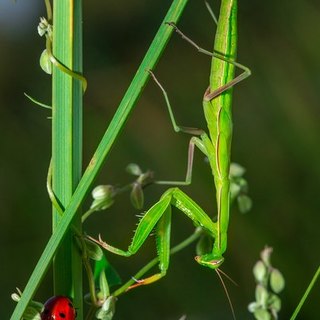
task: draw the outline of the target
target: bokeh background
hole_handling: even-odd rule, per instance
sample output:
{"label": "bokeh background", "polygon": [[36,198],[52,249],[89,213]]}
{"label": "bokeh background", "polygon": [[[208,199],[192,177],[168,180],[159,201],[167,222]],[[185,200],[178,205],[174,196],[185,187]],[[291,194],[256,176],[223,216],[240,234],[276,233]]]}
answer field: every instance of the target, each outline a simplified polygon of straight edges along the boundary
{"label": "bokeh background", "polygon": [[[320,99],[320,4],[318,0],[266,1],[239,0],[239,47],[238,61],[250,67],[253,75],[234,89],[234,132],[232,159],[245,167],[254,206],[250,213],[242,215],[235,208],[232,212],[228,247],[223,268],[240,286],[227,283],[238,319],[252,319],[246,307],[254,298],[255,285],[252,274],[252,268],[264,246],[268,245],[274,248],[273,265],[281,270],[286,280],[286,289],[281,295],[283,306],[280,318],[288,320],[320,262],[319,234],[320,218],[319,203],[320,153],[319,149],[320,121],[319,103]],[[50,127],[49,112],[34,105],[23,96],[25,92],[50,105],[50,77],[42,72],[38,63],[40,54],[44,47],[44,40],[38,36],[36,28],[40,17],[45,15],[43,0],[0,0],[0,119],[1,123],[0,192],[0,257],[1,261],[0,318],[7,319],[15,306],[9,297],[16,287],[24,287],[50,235],[50,203],[46,192],[45,183],[50,154]],[[84,1],[84,67],[89,86],[85,95],[84,122],[84,168],[88,162],[147,49],[171,1],[123,0],[97,1]],[[177,319],[185,313],[189,319],[231,319],[231,314],[226,297],[215,273],[200,267],[193,260],[194,250],[192,246],[172,258],[168,275],[156,284],[130,292],[119,299],[115,319]],[[96,183],[124,184],[132,179],[124,170],[128,163],[136,162],[144,169],[153,169],[158,179],[180,179],[185,175],[187,149],[189,137],[173,132],[162,96],[154,84],[150,81]],[[201,103],[203,94],[208,84],[210,59],[198,53],[175,34],[155,71],[171,97],[178,123],[191,126],[205,128]],[[111,242],[124,248],[129,242],[137,219],[126,194],[119,198],[112,210],[94,216],[83,228],[95,236],[99,231]],[[179,25],[191,37],[206,48],[211,49],[215,30],[214,24],[201,1],[190,0]],[[192,185],[183,189],[214,215],[214,192],[208,166],[201,155],[197,152]],[[155,254],[155,245],[151,239],[137,255],[129,260],[120,257],[108,256],[125,281]],[[181,213],[174,215],[172,239],[175,244],[193,231],[193,225]],[[319,297],[320,283],[318,283],[303,309],[300,319],[317,319],[319,314]],[[50,271],[35,298],[44,302],[52,293]],[[165,188],[153,186],[146,191],[147,207],[157,200]],[[218,12],[218,3],[213,3],[214,11]]]}

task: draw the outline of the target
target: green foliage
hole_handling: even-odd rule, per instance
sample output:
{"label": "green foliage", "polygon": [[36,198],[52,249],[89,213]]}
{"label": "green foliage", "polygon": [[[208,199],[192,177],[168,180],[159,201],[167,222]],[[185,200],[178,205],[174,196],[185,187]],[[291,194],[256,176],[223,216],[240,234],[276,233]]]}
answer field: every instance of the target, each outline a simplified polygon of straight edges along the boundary
{"label": "green foliage", "polygon": [[[41,320],[40,314],[43,308],[43,304],[40,302],[36,302],[38,301],[31,300],[24,313],[23,314],[23,320]],[[13,300],[18,303],[21,298],[22,292],[17,287],[17,293],[13,293],[11,296],[12,300]]]}
{"label": "green foliage", "polygon": [[272,248],[266,246],[261,253],[261,259],[254,265],[253,272],[257,285],[256,284],[255,297],[256,301],[249,304],[248,309],[253,314],[257,320],[273,320],[278,319],[278,314],[281,309],[281,300],[277,294],[283,290],[285,286],[285,281],[283,276],[279,270],[275,268],[271,265],[271,258]]}
{"label": "green foliage", "polygon": [[252,201],[250,197],[248,195],[248,185],[247,181],[243,177],[246,171],[245,168],[240,165],[236,163],[231,163],[230,168],[230,172],[229,176],[230,180],[230,193],[231,201],[237,200],[238,208],[241,213],[246,213],[250,211],[252,207]]}

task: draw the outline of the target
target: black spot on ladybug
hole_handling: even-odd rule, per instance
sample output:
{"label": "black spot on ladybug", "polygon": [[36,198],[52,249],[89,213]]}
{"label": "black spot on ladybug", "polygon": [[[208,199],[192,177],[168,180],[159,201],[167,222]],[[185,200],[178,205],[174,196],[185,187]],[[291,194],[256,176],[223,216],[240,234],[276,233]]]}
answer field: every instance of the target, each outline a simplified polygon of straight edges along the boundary
{"label": "black spot on ladybug", "polygon": [[41,314],[41,320],[75,320],[76,318],[76,311],[73,305],[71,299],[65,296],[54,296],[47,300],[44,306],[44,308]]}

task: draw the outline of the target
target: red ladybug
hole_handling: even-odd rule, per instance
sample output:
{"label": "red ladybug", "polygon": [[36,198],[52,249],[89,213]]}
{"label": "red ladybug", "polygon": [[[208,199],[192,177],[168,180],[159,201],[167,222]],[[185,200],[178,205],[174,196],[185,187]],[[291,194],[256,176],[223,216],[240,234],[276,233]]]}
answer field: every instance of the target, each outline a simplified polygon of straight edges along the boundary
{"label": "red ladybug", "polygon": [[63,296],[55,296],[47,300],[41,313],[41,320],[75,320],[76,318],[76,311],[73,305],[71,300],[67,297]]}

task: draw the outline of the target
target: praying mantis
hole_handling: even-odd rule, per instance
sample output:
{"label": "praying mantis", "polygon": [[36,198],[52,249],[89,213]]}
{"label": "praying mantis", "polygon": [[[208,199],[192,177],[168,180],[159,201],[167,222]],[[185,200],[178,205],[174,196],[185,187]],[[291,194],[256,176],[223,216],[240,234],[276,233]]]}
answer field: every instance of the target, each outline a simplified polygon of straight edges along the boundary
{"label": "praying mantis", "polygon": [[[151,70],[147,70],[164,95],[173,127],[176,132],[183,132],[193,135],[189,143],[187,172],[185,181],[158,181],[157,184],[176,185],[187,185],[191,183],[194,150],[196,146],[208,159],[215,185],[217,208],[217,217],[214,222],[199,205],[178,187],[172,187],[165,191],[157,203],[147,210],[139,222],[131,243],[126,251],[107,244],[101,238],[97,239],[88,236],[91,240],[99,244],[106,250],[118,255],[129,257],[137,252],[150,234],[154,230],[157,246],[157,250],[159,261],[159,272],[146,278],[137,280],[129,289],[142,285],[150,284],[164,277],[169,267],[171,220],[171,208],[175,207],[192,220],[195,225],[205,230],[214,240],[211,252],[196,256],[195,259],[199,264],[218,271],[224,260],[223,256],[227,247],[227,234],[229,221],[230,199],[230,181],[229,177],[230,165],[230,156],[232,133],[232,87],[249,76],[251,72],[247,67],[235,62],[237,43],[237,0],[222,0],[213,53],[201,48],[185,35],[172,22],[167,22],[168,28],[172,28],[202,53],[212,56],[210,84],[203,97],[203,109],[209,133],[207,134],[204,130],[188,127],[177,126],[169,100],[164,89]],[[235,67],[240,68],[243,72],[235,78]]]}

